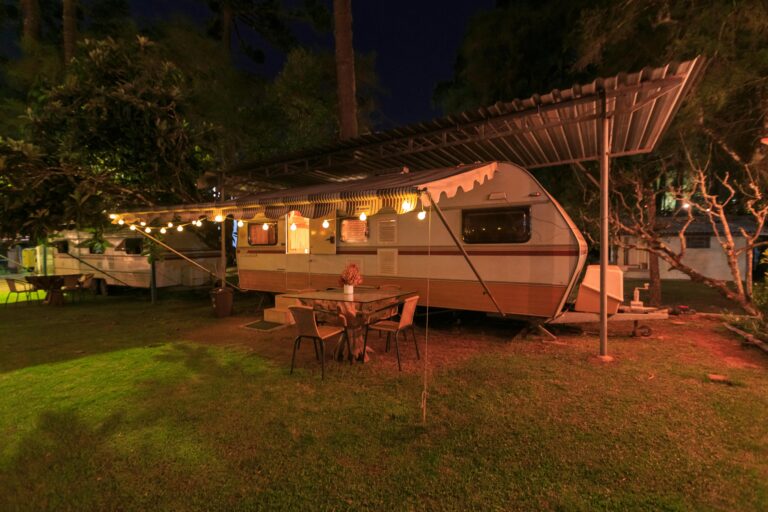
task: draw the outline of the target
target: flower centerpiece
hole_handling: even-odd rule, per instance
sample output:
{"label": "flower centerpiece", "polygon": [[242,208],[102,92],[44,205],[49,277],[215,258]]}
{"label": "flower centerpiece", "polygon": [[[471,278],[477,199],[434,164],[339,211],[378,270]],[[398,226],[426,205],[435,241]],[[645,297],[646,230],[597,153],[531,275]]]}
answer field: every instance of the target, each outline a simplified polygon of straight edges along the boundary
{"label": "flower centerpiece", "polygon": [[349,295],[353,294],[354,285],[355,286],[363,283],[363,279],[358,266],[354,263],[348,263],[341,274],[339,280],[340,285],[342,285],[344,289],[344,293]]}

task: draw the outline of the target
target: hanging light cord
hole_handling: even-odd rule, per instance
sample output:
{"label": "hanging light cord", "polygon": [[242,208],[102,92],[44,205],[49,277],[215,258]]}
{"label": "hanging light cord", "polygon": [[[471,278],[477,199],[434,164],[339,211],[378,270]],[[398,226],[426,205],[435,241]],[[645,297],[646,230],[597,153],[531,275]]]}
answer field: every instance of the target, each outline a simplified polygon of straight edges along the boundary
{"label": "hanging light cord", "polygon": [[[426,425],[427,404],[428,394],[428,378],[429,356],[429,313],[430,303],[431,265],[427,264],[427,294],[425,333],[424,356],[423,379],[423,387],[421,397],[422,424]],[[428,215],[428,263],[431,258],[431,229],[432,209],[430,204]]]}

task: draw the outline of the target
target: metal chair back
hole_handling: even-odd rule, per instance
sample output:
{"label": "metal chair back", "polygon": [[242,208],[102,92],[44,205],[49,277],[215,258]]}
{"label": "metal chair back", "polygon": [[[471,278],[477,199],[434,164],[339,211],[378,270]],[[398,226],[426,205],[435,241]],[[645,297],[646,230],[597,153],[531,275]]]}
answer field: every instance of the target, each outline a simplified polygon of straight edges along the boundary
{"label": "metal chair back", "polygon": [[416,307],[419,299],[419,296],[408,297],[404,302],[404,306],[400,318],[398,329],[402,329],[412,325]]}
{"label": "metal chair back", "polygon": [[290,306],[289,309],[296,323],[299,332],[299,336],[311,337],[316,338],[321,338],[317,325],[314,311],[312,307],[306,306]]}

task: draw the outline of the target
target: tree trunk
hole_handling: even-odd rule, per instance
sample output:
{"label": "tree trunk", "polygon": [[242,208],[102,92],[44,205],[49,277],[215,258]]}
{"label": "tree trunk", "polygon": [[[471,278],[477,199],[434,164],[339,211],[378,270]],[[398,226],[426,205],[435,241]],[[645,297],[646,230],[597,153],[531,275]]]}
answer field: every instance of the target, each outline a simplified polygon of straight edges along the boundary
{"label": "tree trunk", "polygon": [[231,60],[231,43],[232,31],[234,16],[232,5],[230,1],[223,1],[221,9],[221,37],[223,48],[227,58]]}
{"label": "tree trunk", "polygon": [[334,20],[335,54],[339,111],[340,139],[346,139],[356,137],[358,133],[354,53],[352,41],[352,23],[351,0],[334,0]]}
{"label": "tree trunk", "polygon": [[63,0],[63,12],[62,16],[63,28],[63,39],[64,61],[65,65],[69,63],[74,56],[77,37],[76,0]]}
{"label": "tree trunk", "polygon": [[23,30],[22,34],[23,40],[34,42],[39,41],[41,28],[40,10],[39,1],[37,0],[21,0],[21,8],[23,19]]}
{"label": "tree trunk", "polygon": [[682,262],[678,255],[663,247],[660,249],[654,249],[650,252],[658,251],[657,255],[666,262],[673,268],[689,276],[692,281],[704,284],[707,286],[716,290],[727,299],[736,302],[750,315],[761,317],[762,315],[759,309],[755,306],[750,297],[746,296],[743,292],[743,285],[735,292],[729,287],[727,282],[711,278],[700,273]]}
{"label": "tree trunk", "polygon": [[[661,306],[662,297],[661,296],[661,282],[659,264],[659,257],[654,253],[648,252],[649,266],[649,279],[650,283],[649,304],[655,307]],[[655,230],[656,220],[656,197],[651,188],[646,188],[644,201],[647,214],[648,225]]]}

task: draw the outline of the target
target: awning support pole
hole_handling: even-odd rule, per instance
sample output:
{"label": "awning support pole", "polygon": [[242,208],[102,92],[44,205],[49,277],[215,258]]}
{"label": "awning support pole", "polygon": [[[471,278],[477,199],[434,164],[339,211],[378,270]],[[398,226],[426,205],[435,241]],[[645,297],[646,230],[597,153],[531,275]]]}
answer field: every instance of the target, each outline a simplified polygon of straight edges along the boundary
{"label": "awning support pole", "polygon": [[430,202],[431,207],[433,207],[439,218],[453,240],[455,244],[462,254],[469,266],[484,289],[485,294],[490,298],[498,311],[502,316],[506,316],[506,315],[498,303],[485,282],[474,265],[465,249],[449,225],[443,214],[443,213],[432,197],[430,193],[426,188],[424,192],[427,196]]}
{"label": "awning support pole", "polygon": [[[219,277],[221,284],[221,288],[226,288],[226,224],[227,226],[226,215],[222,210],[221,217],[222,215],[222,220],[220,224],[221,233],[220,250],[220,264]],[[224,174],[222,171],[219,175],[219,186],[218,191],[221,203],[224,201]]]}
{"label": "awning support pole", "polygon": [[609,262],[609,184],[610,160],[610,120],[607,113],[606,95],[603,89],[601,93],[602,105],[600,139],[600,260],[600,341],[599,356],[608,358],[608,308],[607,285],[607,269]]}
{"label": "awning support pole", "polygon": [[[219,277],[218,275],[190,258],[142,230],[138,228],[137,232],[169,251],[185,260],[196,267],[215,278]],[[231,283],[224,281],[222,287],[228,285],[238,290],[243,291],[238,287]]]}

